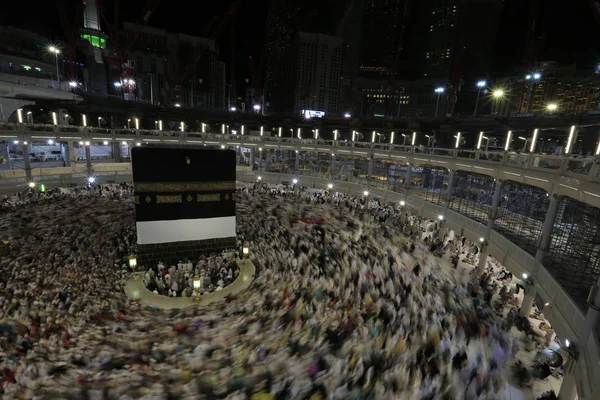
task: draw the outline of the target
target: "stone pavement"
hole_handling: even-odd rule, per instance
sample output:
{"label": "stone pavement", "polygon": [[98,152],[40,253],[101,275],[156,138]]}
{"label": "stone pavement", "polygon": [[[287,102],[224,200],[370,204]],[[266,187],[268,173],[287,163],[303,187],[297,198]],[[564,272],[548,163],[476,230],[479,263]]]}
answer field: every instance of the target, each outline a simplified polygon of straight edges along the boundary
{"label": "stone pavement", "polygon": [[[141,305],[163,309],[179,309],[201,304],[206,305],[217,301],[221,301],[229,295],[235,295],[247,289],[250,285],[256,272],[254,264],[248,260],[238,260],[237,262],[240,268],[240,274],[236,280],[221,290],[200,296],[200,302],[191,297],[171,297],[158,295],[148,290],[143,284],[142,279],[144,272],[137,272],[132,274],[132,278],[125,284],[124,291],[129,298],[140,301]],[[140,279],[135,279],[136,275]]]}

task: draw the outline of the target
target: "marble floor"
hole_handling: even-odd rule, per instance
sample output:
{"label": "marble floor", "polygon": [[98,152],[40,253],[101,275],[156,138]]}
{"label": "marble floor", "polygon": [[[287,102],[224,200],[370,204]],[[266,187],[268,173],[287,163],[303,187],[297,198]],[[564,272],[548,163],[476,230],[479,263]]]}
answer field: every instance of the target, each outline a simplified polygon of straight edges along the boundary
{"label": "marble floor", "polygon": [[[141,305],[163,309],[179,309],[201,304],[205,305],[222,300],[229,295],[234,295],[247,289],[250,285],[254,278],[256,271],[254,264],[248,260],[237,260],[240,270],[240,274],[236,280],[229,285],[218,291],[200,296],[200,302],[190,297],[171,297],[158,295],[148,290],[144,285],[141,278],[145,272],[134,272],[125,285],[124,290],[128,297],[135,300],[139,300]],[[134,278],[138,275],[139,279]]]}

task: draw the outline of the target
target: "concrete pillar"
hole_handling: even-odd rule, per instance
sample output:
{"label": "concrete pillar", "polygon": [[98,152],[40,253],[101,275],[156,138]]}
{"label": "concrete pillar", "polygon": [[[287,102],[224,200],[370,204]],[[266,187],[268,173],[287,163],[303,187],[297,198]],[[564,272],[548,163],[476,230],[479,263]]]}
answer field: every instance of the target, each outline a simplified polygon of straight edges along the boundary
{"label": "concrete pillar", "polygon": [[29,150],[29,145],[24,143],[22,147],[24,163],[24,168],[26,176],[27,181],[29,182],[33,180],[31,164]]}
{"label": "concrete pillar", "polygon": [[88,176],[92,176],[93,174],[92,162],[91,157],[91,150],[90,146],[85,146],[85,154],[86,160],[87,174]]}
{"label": "concrete pillar", "polygon": [[489,253],[489,249],[487,244],[485,244],[481,246],[481,250],[479,256],[479,260],[477,268],[477,272],[478,276],[482,276],[485,270],[485,268],[487,260]]}
{"label": "concrete pillar", "polygon": [[264,157],[264,161],[265,165],[264,172],[269,172],[270,160],[270,155],[265,149],[263,152]]}
{"label": "concrete pillar", "polygon": [[576,362],[573,358],[569,357],[565,366],[565,371],[560,390],[558,394],[558,400],[575,400],[577,396],[577,390],[576,381],[574,375],[574,371]]}
{"label": "concrete pillar", "polygon": [[590,295],[588,299],[588,304],[589,308],[586,314],[586,324],[591,330],[591,332],[600,332],[600,277],[595,286],[591,288]]}
{"label": "concrete pillar", "polygon": [[446,198],[446,204],[445,208],[447,209],[449,206],[454,186],[455,171],[453,170],[449,170],[448,173],[448,185],[445,196]]}
{"label": "concrete pillar", "polygon": [[0,159],[4,159],[5,164],[8,166],[8,170],[12,168],[9,148],[10,145],[8,141],[1,144],[0,145]]}
{"label": "concrete pillar", "polygon": [[373,172],[373,156],[371,155],[368,160],[368,164],[367,177],[369,179],[371,179]]}
{"label": "concrete pillar", "polygon": [[112,157],[114,160],[114,162],[120,162],[122,161],[121,152],[121,146],[120,142],[112,142],[111,147]]}
{"label": "concrete pillar", "polygon": [[301,153],[297,152],[295,154],[295,173],[297,174],[299,170],[300,154]]}
{"label": "concrete pillar", "polygon": [[526,285],[525,290],[525,294],[519,311],[519,315],[523,317],[528,317],[531,311],[537,292],[535,285]]}
{"label": "concrete pillar", "polygon": [[64,164],[66,167],[70,167],[75,158],[73,146],[71,142],[62,142],[61,145],[61,155],[63,159]]}
{"label": "concrete pillar", "polygon": [[499,205],[500,204],[503,185],[503,181],[498,178],[495,182],[494,192],[492,204],[490,211],[488,222],[488,230],[491,230],[493,226],[493,222],[496,218]]}
{"label": "concrete pillar", "polygon": [[547,213],[546,214],[543,226],[538,248],[536,252],[535,258],[537,262],[541,263],[546,251],[547,251],[551,241],[553,225],[554,225],[558,211],[560,199],[554,194],[550,196],[550,201]]}
{"label": "concrete pillar", "polygon": [[410,163],[407,163],[407,168],[405,181],[405,185],[406,189],[410,189],[410,184],[412,169],[412,165],[411,167]]}
{"label": "concrete pillar", "polygon": [[334,170],[335,164],[335,157],[332,153],[331,158],[331,160],[329,172],[329,179],[331,182],[335,174]]}
{"label": "concrete pillar", "polygon": [[253,170],[255,161],[255,150],[252,146],[250,149],[249,160],[249,162],[251,170]]}

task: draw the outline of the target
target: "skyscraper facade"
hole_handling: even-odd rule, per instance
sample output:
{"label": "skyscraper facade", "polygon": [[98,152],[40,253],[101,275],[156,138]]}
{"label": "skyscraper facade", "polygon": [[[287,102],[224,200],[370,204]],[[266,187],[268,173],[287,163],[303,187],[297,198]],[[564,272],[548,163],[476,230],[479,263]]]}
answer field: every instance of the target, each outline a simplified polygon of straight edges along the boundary
{"label": "skyscraper facade", "polygon": [[293,76],[289,76],[294,82],[293,92],[294,96],[294,111],[299,112],[306,110],[313,110],[336,114],[338,112],[340,85],[340,76],[343,39],[334,36],[301,32],[297,36]]}

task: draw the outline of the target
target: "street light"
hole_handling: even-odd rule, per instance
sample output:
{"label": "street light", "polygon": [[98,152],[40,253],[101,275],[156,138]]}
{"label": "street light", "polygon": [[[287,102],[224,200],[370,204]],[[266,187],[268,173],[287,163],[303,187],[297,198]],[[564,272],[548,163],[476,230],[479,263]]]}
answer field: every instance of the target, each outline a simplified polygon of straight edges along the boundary
{"label": "street light", "polygon": [[365,197],[369,195],[369,193],[366,189],[363,193],[363,194]]}
{"label": "street light", "polygon": [[478,110],[478,105],[480,98],[481,90],[486,87],[487,83],[485,80],[480,80],[482,81],[478,81],[476,85],[478,89],[477,94],[476,102],[474,111],[473,116],[474,117],[476,117]]}
{"label": "street light", "polygon": [[327,185],[328,189],[331,189],[329,190],[333,189],[333,185],[334,184],[330,183]]}
{"label": "street light", "polygon": [[349,113],[345,113],[344,116],[344,118],[351,118],[351,114]]}
{"label": "street light", "polygon": [[404,200],[401,200],[399,204],[401,205],[399,206],[403,206],[402,207],[406,205],[404,204],[406,204]]}
{"label": "street light", "polygon": [[60,53],[60,49],[54,46],[50,46],[48,49],[49,52],[54,54],[55,56],[56,69],[57,81],[57,88],[60,89],[60,79],[59,75],[58,58],[58,54]]}
{"label": "street light", "polygon": [[441,95],[445,92],[445,88],[443,87],[438,87],[434,90],[437,95],[436,109],[435,113],[435,117],[439,116],[438,115],[439,103]]}
{"label": "street light", "polygon": [[35,182],[32,181],[28,183],[29,188],[35,188],[36,185]]}
{"label": "street light", "polygon": [[129,266],[131,269],[135,269],[137,266],[137,257],[134,255],[130,255],[128,258],[129,262]]}
{"label": "street light", "polygon": [[547,110],[550,112],[556,111],[558,109],[558,105],[555,103],[551,103],[547,105]]}
{"label": "street light", "polygon": [[505,93],[504,92],[503,90],[499,89],[493,91],[493,97],[497,99],[503,97]]}
{"label": "street light", "polygon": [[294,185],[298,184],[298,179],[297,178],[293,178],[292,182]]}
{"label": "street light", "polygon": [[230,111],[234,112],[238,110],[237,109],[236,107],[232,107],[231,106]]}
{"label": "street light", "polygon": [[253,107],[253,109],[257,112],[259,112],[261,108],[262,107],[258,104],[255,104]]}
{"label": "street light", "polygon": [[533,73],[533,78],[534,80],[538,80],[541,79],[541,74],[539,73],[535,73],[534,75]]}

